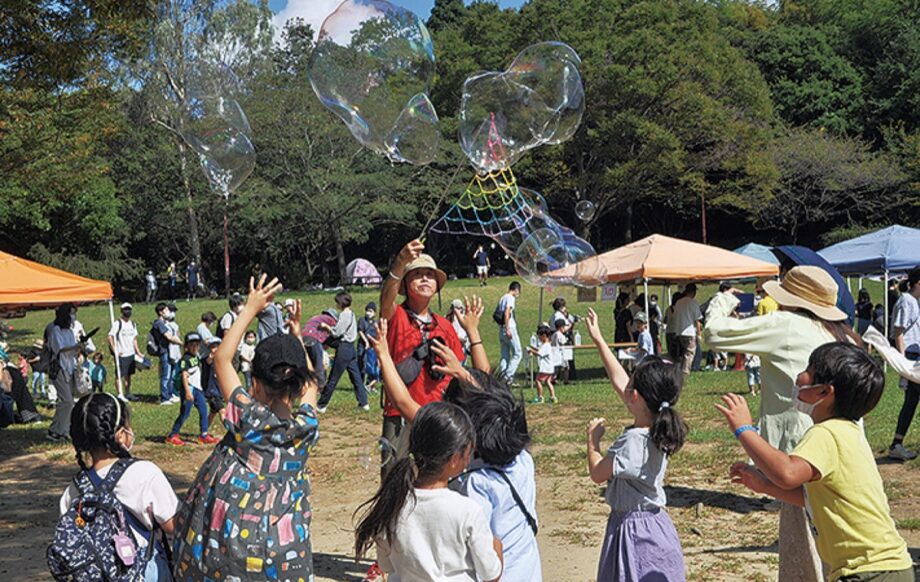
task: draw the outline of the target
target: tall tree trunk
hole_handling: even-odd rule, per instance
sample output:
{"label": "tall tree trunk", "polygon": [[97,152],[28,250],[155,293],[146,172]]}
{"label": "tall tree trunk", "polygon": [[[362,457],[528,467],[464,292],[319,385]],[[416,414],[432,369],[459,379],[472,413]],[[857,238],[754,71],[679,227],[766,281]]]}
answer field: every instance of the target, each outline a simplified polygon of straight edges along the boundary
{"label": "tall tree trunk", "polygon": [[334,241],[340,285],[345,286],[346,282],[346,266],[343,243],[342,242],[339,224],[336,222],[333,226],[332,232]]}
{"label": "tall tree trunk", "polygon": [[177,139],[179,154],[181,176],[187,202],[187,209],[189,221],[189,243],[193,257],[200,270],[202,265],[200,240],[198,223],[195,209],[188,164],[187,155],[186,157],[187,148],[185,144],[181,139]]}
{"label": "tall tree trunk", "polygon": [[627,204],[625,209],[624,218],[625,223],[624,226],[624,234],[625,242],[628,243],[633,242],[633,217],[634,209],[632,199]]}

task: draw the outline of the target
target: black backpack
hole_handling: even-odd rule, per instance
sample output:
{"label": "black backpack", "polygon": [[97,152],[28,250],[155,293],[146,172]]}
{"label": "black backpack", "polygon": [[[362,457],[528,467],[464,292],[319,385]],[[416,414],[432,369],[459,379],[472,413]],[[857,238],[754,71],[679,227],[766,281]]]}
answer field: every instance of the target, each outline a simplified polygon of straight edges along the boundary
{"label": "black backpack", "polygon": [[238,315],[231,310],[228,310],[228,312],[218,320],[217,330],[216,328],[215,332],[216,337],[223,339],[226,331],[221,325],[221,321],[228,315],[232,316],[231,317],[231,326],[237,320]]}
{"label": "black backpack", "polygon": [[504,326],[505,323],[504,318],[504,309],[502,309],[502,302],[500,301],[497,306],[492,315],[494,321],[500,326]]}
{"label": "black backpack", "polygon": [[50,344],[47,327],[44,334],[44,341],[43,346],[39,355],[39,361],[32,367],[37,371],[47,373],[53,380],[59,371],[59,359],[55,356]]}

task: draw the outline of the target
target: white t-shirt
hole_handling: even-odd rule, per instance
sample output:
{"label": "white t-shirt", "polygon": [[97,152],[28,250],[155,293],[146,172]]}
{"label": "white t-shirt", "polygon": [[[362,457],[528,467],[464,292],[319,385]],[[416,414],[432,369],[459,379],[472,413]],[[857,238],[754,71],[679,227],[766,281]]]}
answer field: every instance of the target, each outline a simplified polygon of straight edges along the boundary
{"label": "white t-shirt", "polygon": [[693,297],[683,297],[675,304],[673,313],[669,319],[668,327],[676,334],[682,336],[696,336],[696,322],[702,320],[702,314],[698,303]]}
{"label": "white t-shirt", "polygon": [[493,548],[493,536],[489,524],[477,502],[446,489],[415,489],[416,502],[408,499],[399,516],[394,540],[377,539],[377,557],[380,567],[389,574],[388,582],[471,582],[497,579],[502,571],[502,565]]}
{"label": "white t-shirt", "polygon": [[548,343],[540,343],[537,354],[538,364],[538,372],[541,374],[553,374],[555,371],[556,361],[553,354],[554,350],[551,344],[547,342]]}
{"label": "white t-shirt", "polygon": [[553,357],[555,366],[564,366],[566,361],[565,346],[568,342],[567,336],[559,330],[553,333],[551,340],[551,344],[553,348]]}
{"label": "white t-shirt", "polygon": [[912,295],[908,293],[904,293],[899,298],[895,305],[891,324],[892,328],[899,327],[904,329],[904,336],[905,352],[912,354],[920,354],[920,302]]}
{"label": "white t-shirt", "polygon": [[499,310],[502,314],[503,318],[506,310],[510,308],[511,312],[508,323],[508,327],[512,329],[516,329],[516,324],[514,315],[514,311],[516,306],[516,299],[514,295],[510,293],[506,293],[501,299],[499,303]]}
{"label": "white t-shirt", "polygon": [[135,356],[135,351],[134,345],[135,339],[138,335],[138,330],[135,322],[130,320],[118,319],[112,327],[108,335],[114,338],[115,350],[117,356]]}
{"label": "white t-shirt", "polygon": [[252,362],[255,352],[255,344],[249,344],[244,342],[239,348],[240,358],[240,372],[250,372],[252,368]]}
{"label": "white t-shirt", "polygon": [[[114,491],[116,497],[138,520],[149,531],[154,527],[147,509],[152,509],[153,516],[160,525],[174,517],[178,510],[179,502],[172,487],[162,470],[150,461],[138,460],[128,467],[116,485]],[[79,491],[72,482],[65,490],[59,502],[60,515],[64,515],[69,510],[72,499],[79,496]],[[101,479],[105,479],[114,463],[96,472]],[[139,548],[146,547],[147,543],[143,537],[133,532]]]}
{"label": "white t-shirt", "polygon": [[[183,346],[170,342],[168,348],[169,359],[173,362],[177,362],[182,356]],[[166,324],[171,334],[174,335],[181,340],[179,325],[174,321],[167,321]]]}

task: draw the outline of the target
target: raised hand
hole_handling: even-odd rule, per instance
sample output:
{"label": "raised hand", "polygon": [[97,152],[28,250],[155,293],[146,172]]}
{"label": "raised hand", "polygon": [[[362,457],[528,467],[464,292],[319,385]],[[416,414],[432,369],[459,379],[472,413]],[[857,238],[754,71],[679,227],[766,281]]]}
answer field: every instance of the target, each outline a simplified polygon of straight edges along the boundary
{"label": "raised hand", "polygon": [[752,417],[746,401],[744,397],[734,393],[730,393],[722,396],[723,405],[716,404],[715,408],[721,412],[725,417],[732,431],[736,431],[739,427],[752,424]]}
{"label": "raised hand", "polygon": [[386,319],[381,318],[376,325],[377,332],[377,337],[373,337],[369,334],[366,335],[368,339],[379,358],[389,355],[387,336],[388,323]]}
{"label": "raised hand", "polygon": [[741,484],[751,490],[758,493],[768,493],[770,489],[770,482],[759,469],[754,466],[747,463],[737,462],[730,467],[730,476],[731,482]]}
{"label": "raised hand", "polygon": [[593,418],[587,425],[586,433],[590,442],[595,443],[599,443],[606,431],[606,418]]}
{"label": "raised hand", "polygon": [[431,342],[430,348],[433,352],[444,364],[442,365],[432,365],[431,369],[436,372],[455,378],[467,379],[471,378],[469,371],[462,365],[454,352],[447,346],[440,342]]}
{"label": "raised hand", "polygon": [[290,334],[298,338],[301,338],[302,324],[302,303],[300,299],[294,301],[294,308],[288,321],[289,330]]}
{"label": "raised hand", "polygon": [[471,330],[478,330],[484,309],[481,297],[475,296],[469,297],[464,297],[465,310],[462,315],[457,314],[457,318],[462,328],[469,334]]}
{"label": "raised hand", "polygon": [[421,255],[425,248],[424,244],[418,239],[414,239],[405,245],[400,251],[396,257],[391,267],[391,272],[396,276],[401,277],[405,275],[406,266]]}
{"label": "raised hand", "polygon": [[273,303],[275,295],[283,289],[283,286],[277,278],[273,278],[266,283],[267,275],[262,274],[257,283],[254,278],[250,278],[249,287],[249,292],[246,304],[246,308],[253,310],[255,313],[259,313]]}
{"label": "raised hand", "polygon": [[599,325],[599,318],[593,308],[589,308],[585,318],[587,329],[592,340],[599,343],[605,343],[604,338]]}

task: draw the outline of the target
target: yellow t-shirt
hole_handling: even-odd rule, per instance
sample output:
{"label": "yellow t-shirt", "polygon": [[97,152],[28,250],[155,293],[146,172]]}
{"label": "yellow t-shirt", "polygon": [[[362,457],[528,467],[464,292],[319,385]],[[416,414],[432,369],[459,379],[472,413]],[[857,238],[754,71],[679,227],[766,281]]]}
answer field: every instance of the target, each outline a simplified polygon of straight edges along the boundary
{"label": "yellow t-shirt", "polygon": [[763,316],[778,310],[779,306],[777,302],[770,296],[764,296],[758,304],[755,313],[758,316]]}
{"label": "yellow t-shirt", "polygon": [[905,542],[896,530],[873,454],[861,427],[855,422],[835,417],[812,426],[791,454],[804,459],[820,472],[822,478],[804,485],[806,508],[812,524],[819,555],[830,568],[830,580],[857,573],[883,571],[897,571],[911,568],[912,564]]}

